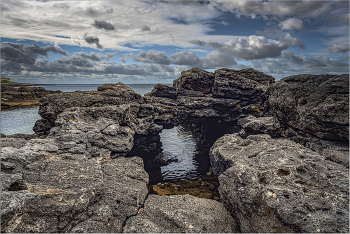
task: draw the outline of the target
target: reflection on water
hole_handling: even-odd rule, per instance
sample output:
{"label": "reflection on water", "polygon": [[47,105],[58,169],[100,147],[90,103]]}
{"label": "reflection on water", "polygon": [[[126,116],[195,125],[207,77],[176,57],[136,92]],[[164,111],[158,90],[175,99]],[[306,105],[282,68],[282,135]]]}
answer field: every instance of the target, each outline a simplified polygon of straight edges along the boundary
{"label": "reflection on water", "polygon": [[171,129],[164,129],[160,134],[160,139],[162,143],[163,155],[163,160],[168,161],[173,161],[169,164],[161,167],[161,173],[164,180],[169,181],[175,181],[182,178],[197,179],[200,175],[197,169],[198,167],[198,163],[195,159],[196,147],[196,143],[195,139],[190,131],[182,126],[177,126]]}
{"label": "reflection on water", "polygon": [[33,128],[36,121],[37,120],[41,118],[39,114],[38,113],[39,107],[37,106],[33,106],[35,107],[20,108],[7,110],[1,110],[1,133],[8,135],[19,133],[29,134],[33,134],[35,132],[31,129]]}

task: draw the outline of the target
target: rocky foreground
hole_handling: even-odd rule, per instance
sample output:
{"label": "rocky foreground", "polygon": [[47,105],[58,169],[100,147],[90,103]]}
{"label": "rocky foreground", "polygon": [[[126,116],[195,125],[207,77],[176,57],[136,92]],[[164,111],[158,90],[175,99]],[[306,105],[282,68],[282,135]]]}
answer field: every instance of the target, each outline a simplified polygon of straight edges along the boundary
{"label": "rocky foreground", "polygon": [[[275,83],[274,78],[252,69],[239,70],[220,69],[212,73],[195,68],[182,73],[180,78],[174,81],[173,87],[157,84],[151,92],[143,97],[121,83],[102,85],[95,91],[53,94],[41,99],[39,113],[43,119],[37,121],[33,130],[37,133],[25,139],[8,136],[1,139],[1,177],[2,187],[1,210],[1,232],[211,232],[349,232],[349,75],[300,75],[285,78]],[[219,191],[222,202],[185,195],[169,196],[148,195],[147,186],[150,177],[144,169],[144,161],[138,157],[128,157],[128,153],[136,148],[141,152],[152,154],[160,143],[158,134],[164,127],[191,123],[199,141],[206,144],[215,141],[210,151],[211,166],[220,183]],[[205,132],[221,126],[225,134],[208,136]]]}

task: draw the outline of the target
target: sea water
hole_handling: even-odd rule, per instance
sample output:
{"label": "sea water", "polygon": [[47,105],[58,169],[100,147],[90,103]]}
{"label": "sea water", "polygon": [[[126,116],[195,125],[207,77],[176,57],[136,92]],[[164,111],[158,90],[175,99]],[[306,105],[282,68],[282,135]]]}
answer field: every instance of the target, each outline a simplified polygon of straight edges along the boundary
{"label": "sea water", "polygon": [[[33,107],[27,107],[1,110],[1,133],[8,135],[19,133],[29,134],[33,134],[35,132],[31,129],[34,127],[36,121],[41,118],[38,113],[39,109],[38,105]],[[85,91],[92,90],[97,90],[97,87],[102,84],[44,84],[42,85],[38,85],[33,87],[43,87],[47,90],[55,91],[59,90],[63,92]],[[154,88],[154,84],[125,84],[130,87],[137,93],[143,95],[149,92]]]}

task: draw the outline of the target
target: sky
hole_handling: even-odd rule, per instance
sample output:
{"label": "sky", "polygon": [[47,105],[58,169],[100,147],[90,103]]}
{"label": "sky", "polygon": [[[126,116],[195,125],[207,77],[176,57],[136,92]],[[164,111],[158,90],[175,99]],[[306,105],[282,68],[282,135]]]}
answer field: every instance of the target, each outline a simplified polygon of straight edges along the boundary
{"label": "sky", "polygon": [[288,76],[302,74],[349,74],[349,1],[279,1],[273,0],[249,1],[245,0],[181,1],[158,1],[124,0],[89,1],[85,0],[69,1],[32,0],[28,1],[1,0],[0,5],[1,19],[0,23],[1,35],[1,78],[9,78],[13,81],[43,84],[95,84],[123,82],[128,84],[139,83],[171,83],[180,76],[183,71],[196,67],[212,72],[221,68],[239,69],[252,68],[272,76],[277,80]]}

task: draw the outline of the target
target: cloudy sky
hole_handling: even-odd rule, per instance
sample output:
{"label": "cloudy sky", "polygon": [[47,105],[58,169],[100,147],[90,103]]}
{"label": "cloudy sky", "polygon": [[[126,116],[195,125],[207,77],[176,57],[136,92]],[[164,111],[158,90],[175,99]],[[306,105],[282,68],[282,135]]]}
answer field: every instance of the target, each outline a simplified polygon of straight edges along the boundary
{"label": "cloudy sky", "polygon": [[81,83],[115,83],[121,81],[125,83],[170,83],[180,76],[181,71],[196,67],[210,71],[225,67],[238,70],[251,67],[280,79],[287,76],[299,74],[340,74],[349,73],[349,1],[277,1],[273,0],[251,1],[244,0],[226,1],[219,0],[209,1],[143,1],[139,0],[111,1],[53,1],[47,0],[35,1],[1,0],[1,77],[7,77],[14,81],[48,84]]}

